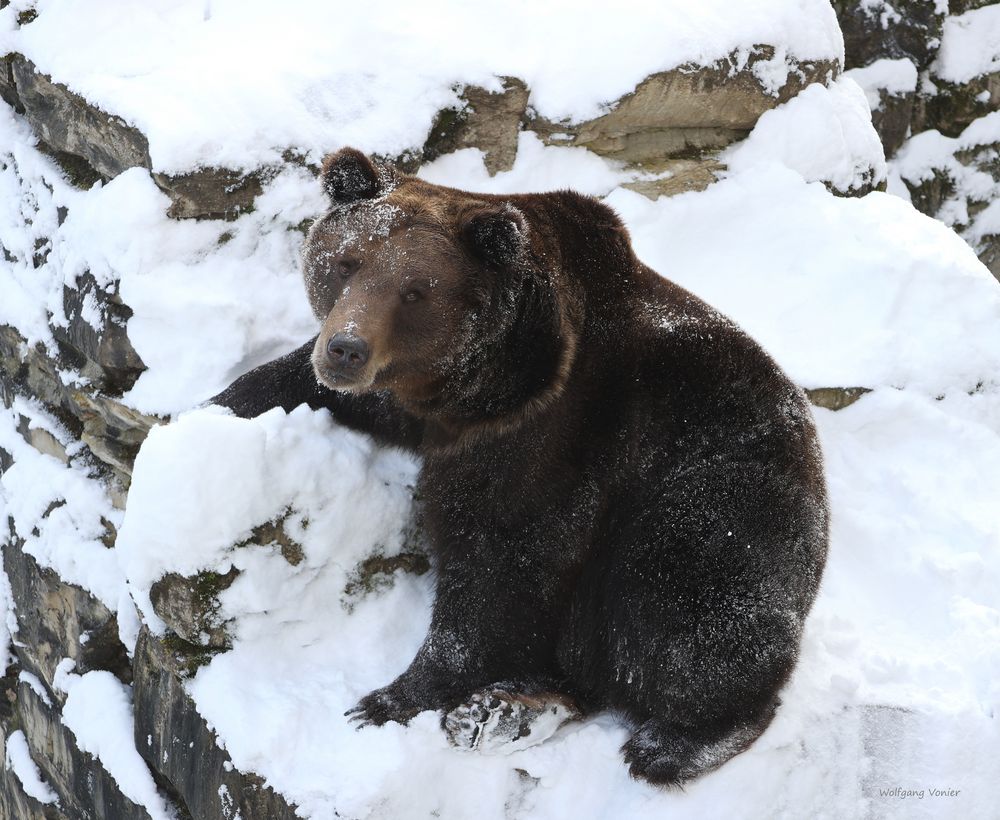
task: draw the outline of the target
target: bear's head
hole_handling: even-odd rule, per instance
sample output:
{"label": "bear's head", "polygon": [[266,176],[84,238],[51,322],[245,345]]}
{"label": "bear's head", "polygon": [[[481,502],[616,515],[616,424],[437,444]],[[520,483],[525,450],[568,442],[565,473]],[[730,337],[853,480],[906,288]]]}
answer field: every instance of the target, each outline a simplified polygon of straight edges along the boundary
{"label": "bear's head", "polygon": [[545,402],[560,391],[573,358],[576,338],[573,299],[559,276],[559,248],[532,229],[532,198],[472,194],[438,186],[399,172],[348,147],[326,158],[320,178],[332,208],[311,227],[304,254],[304,272],[309,301],[322,326],[311,358],[318,380],[334,390],[358,392],[388,390],[411,413],[457,424],[494,421]]}

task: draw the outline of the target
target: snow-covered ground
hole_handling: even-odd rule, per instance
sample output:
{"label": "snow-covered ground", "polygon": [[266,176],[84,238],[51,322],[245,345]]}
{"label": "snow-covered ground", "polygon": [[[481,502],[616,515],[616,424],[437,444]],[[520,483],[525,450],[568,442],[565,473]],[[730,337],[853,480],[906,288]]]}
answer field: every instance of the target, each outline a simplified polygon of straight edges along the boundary
{"label": "snow-covered ground", "polygon": [[[817,411],[834,511],[830,559],[796,672],[774,724],[751,749],[682,792],[665,793],[630,780],[617,752],[626,732],[608,715],[566,727],[546,743],[514,754],[490,756],[449,749],[435,716],[355,733],[342,711],[405,668],[426,629],[433,592],[430,579],[401,576],[390,590],[344,603],[343,588],[359,558],[400,549],[416,463],[303,409],[245,421],[201,409],[154,430],[140,454],[124,522],[83,464],[64,465],[19,443],[13,412],[0,411],[0,445],[18,458],[0,486],[0,521],[10,514],[35,558],[119,610],[124,640],[133,642],[137,628],[129,590],[152,629],[161,627],[148,602],[149,585],[164,572],[239,567],[243,574],[223,596],[223,614],[234,619],[235,646],[198,672],[189,691],[240,769],[256,771],[311,818],[371,818],[935,817],[993,820],[1000,799],[1000,529],[1000,287],[956,234],[891,195],[835,198],[822,182],[851,183],[867,168],[885,169],[859,86],[847,78],[826,89],[815,86],[770,115],[726,157],[731,172],[708,190],[653,202],[620,186],[634,174],[581,149],[549,147],[523,133],[514,169],[490,178],[474,148],[441,158],[420,171],[429,180],[468,189],[503,192],[573,187],[605,198],[625,219],[640,258],[733,316],[805,387],[864,386],[873,391],[841,412]],[[547,116],[589,116],[652,70],[721,57],[745,43],[775,41],[795,56],[836,56],[842,46],[828,5],[817,0],[730,2],[635,4],[631,40],[612,38],[628,9],[603,22],[553,4],[550,18],[580,29],[571,55],[538,28],[512,35],[528,6],[491,18],[474,40],[452,37],[473,15],[468,4],[442,2],[365,29],[339,27],[333,4],[305,3],[316,24],[276,13],[270,4],[210,2],[78,5],[42,0],[39,23],[1,36],[86,97],[112,107],[148,134],[155,167],[174,171],[205,162],[256,168],[293,144],[312,157],[345,141],[383,152],[412,146],[437,109],[453,100],[452,84],[510,72],[530,81],[533,105]],[[0,262],[0,322],[13,323],[30,341],[49,341],[46,310],[60,317],[62,285],[88,269],[103,283],[118,279],[121,297],[134,311],[128,334],[148,368],[124,400],[143,412],[181,413],[206,399],[241,372],[307,339],[315,327],[297,275],[298,225],[323,207],[317,183],[289,167],[268,183],[254,211],[233,222],[176,222],[165,217],[168,202],[141,168],[85,192],[69,188],[15,115],[0,103],[0,240],[30,249],[36,237],[52,238],[44,266]],[[108,754],[128,717],[128,693],[98,672],[79,677],[63,671],[70,728],[153,813],[165,811],[128,752]],[[276,549],[231,549],[255,526],[286,510],[305,559],[293,568]],[[585,57],[594,38],[613,43],[620,71],[598,71]],[[122,527],[114,553],[99,545],[101,515]],[[31,782],[18,740],[8,738],[9,765]],[[40,409],[22,401],[16,411],[64,436]],[[84,714],[105,700],[112,719],[97,727]],[[362,76],[349,58],[360,54],[386,71]],[[221,99],[196,78],[208,73],[233,93]],[[34,525],[55,498],[67,500],[34,535]],[[0,576],[0,609],[9,592]]]}

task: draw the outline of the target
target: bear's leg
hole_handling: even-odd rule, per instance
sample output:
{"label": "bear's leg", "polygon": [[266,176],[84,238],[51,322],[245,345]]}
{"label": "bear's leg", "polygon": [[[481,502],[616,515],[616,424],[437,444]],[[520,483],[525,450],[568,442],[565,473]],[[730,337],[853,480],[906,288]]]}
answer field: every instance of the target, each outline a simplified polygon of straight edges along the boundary
{"label": "bear's leg", "polygon": [[340,424],[370,434],[381,443],[414,450],[419,444],[422,434],[423,423],[402,410],[387,393],[352,394],[333,390],[317,381],[311,360],[315,338],[291,353],[256,368],[240,377],[225,390],[211,399],[209,403],[229,408],[239,418],[252,418],[279,406],[289,413],[304,402],[314,409],[327,408]]}
{"label": "bear's leg", "polygon": [[560,726],[581,716],[582,712],[571,697],[539,682],[505,681],[473,693],[467,700],[450,711],[443,717],[443,728],[454,746],[488,752],[510,753],[541,742],[551,737]]}
{"label": "bear's leg", "polygon": [[379,726],[391,721],[404,724],[421,711],[443,708],[454,702],[466,692],[484,682],[481,677],[472,677],[445,658],[435,658],[442,653],[435,651],[440,636],[432,632],[408,669],[391,683],[370,693],[361,699],[358,704],[344,714],[360,728],[370,725]]}
{"label": "bear's leg", "polygon": [[622,748],[625,761],[633,777],[645,780],[655,785],[678,786],[716,768],[748,747],[766,728],[773,714],[772,708],[764,718],[750,724],[739,724],[720,736],[712,736],[693,727],[655,717],[648,719],[639,726]]}
{"label": "bear's leg", "polygon": [[[349,714],[356,722],[377,725],[390,721],[405,723],[421,710],[450,710],[474,693],[488,687],[519,696],[565,691],[554,679],[565,679],[555,660],[556,632],[565,604],[557,593],[560,588],[556,571],[536,545],[534,532],[529,544],[498,541],[491,532],[464,532],[461,546],[438,557],[435,603],[429,633],[409,668],[390,684],[364,697]],[[510,709],[520,714],[540,708],[511,700]],[[518,680],[508,688],[496,681]]]}

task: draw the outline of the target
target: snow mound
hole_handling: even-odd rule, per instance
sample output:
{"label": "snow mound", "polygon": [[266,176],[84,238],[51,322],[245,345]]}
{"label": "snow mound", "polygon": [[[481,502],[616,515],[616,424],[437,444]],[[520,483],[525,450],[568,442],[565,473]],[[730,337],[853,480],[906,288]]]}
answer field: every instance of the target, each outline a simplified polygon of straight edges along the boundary
{"label": "snow mound", "polygon": [[871,122],[871,112],[865,94],[853,78],[841,77],[829,87],[814,83],[786,103],[761,115],[750,136],[727,151],[723,156],[730,169],[736,172],[774,162],[796,171],[807,181],[822,181],[843,192],[873,187],[886,178],[886,165],[881,142]]}
{"label": "snow mound", "polygon": [[774,164],[757,166],[719,182],[703,193],[682,195],[653,203],[630,191],[618,189],[606,199],[626,220],[638,255],[660,273],[690,289],[733,318],[765,346],[798,384],[810,388],[828,386],[904,386],[933,396],[951,390],[970,390],[1000,373],[1000,289],[968,245],[944,225],[921,214],[897,197],[876,192],[859,199],[832,197],[820,183],[807,184],[798,174]]}
{"label": "snow mound", "polygon": [[[313,413],[304,405],[287,416],[280,408],[248,421],[210,410],[188,413],[171,425],[152,429],[138,456],[127,511],[115,546],[133,594],[147,623],[161,626],[149,602],[149,588],[168,571],[191,577],[204,569],[226,574],[234,565],[243,574],[223,595],[222,619],[263,613],[287,599],[303,604],[320,595],[339,602],[348,574],[366,556],[397,554],[403,543],[416,469],[414,460],[397,451],[378,449],[369,438],[337,427],[327,413]],[[253,527],[282,519],[287,534],[302,547],[304,559],[293,567],[274,545],[263,548],[233,546],[249,539]],[[206,469],[206,463],[220,465],[218,469]]]}

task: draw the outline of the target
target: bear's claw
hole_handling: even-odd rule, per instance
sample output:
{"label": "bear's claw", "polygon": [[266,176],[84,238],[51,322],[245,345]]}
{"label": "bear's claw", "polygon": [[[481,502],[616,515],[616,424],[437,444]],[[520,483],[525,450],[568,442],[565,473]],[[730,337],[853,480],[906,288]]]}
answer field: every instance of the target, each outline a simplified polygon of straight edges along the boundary
{"label": "bear's claw", "polygon": [[386,687],[374,691],[364,697],[353,707],[347,710],[344,714],[357,730],[370,726],[380,726],[390,721],[406,725],[412,717],[421,711],[420,707],[408,703],[397,697],[390,687]]}

